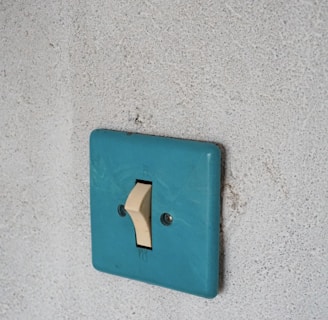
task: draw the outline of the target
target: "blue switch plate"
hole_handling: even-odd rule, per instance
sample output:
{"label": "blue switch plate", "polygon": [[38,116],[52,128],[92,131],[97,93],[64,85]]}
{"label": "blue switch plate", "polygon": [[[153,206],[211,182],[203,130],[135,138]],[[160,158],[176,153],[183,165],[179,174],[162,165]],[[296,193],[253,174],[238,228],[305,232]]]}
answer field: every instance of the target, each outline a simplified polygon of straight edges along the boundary
{"label": "blue switch plate", "polygon": [[[120,132],[102,129],[93,130],[90,139],[90,185],[91,207],[92,257],[94,267],[100,271],[134,279],[209,298],[216,297],[218,290],[219,256],[220,177],[221,155],[219,147],[215,144],[211,143]],[[152,182],[152,214],[151,218],[152,234],[152,249],[143,248],[136,246],[134,226],[128,214],[124,218],[117,213],[119,205],[124,204],[137,179]],[[161,221],[162,213],[169,213],[173,218],[172,224],[164,225]]]}

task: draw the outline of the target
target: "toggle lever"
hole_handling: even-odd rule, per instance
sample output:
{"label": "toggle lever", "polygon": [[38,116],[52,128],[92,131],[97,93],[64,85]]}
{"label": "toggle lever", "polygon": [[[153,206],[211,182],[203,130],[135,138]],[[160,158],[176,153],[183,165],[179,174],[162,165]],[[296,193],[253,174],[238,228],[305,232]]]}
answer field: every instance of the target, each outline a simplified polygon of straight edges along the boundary
{"label": "toggle lever", "polygon": [[134,225],[136,236],[136,241],[138,246],[146,247],[152,249],[151,232],[151,193],[152,185],[139,182],[138,181],[131,191],[127,199],[124,207],[127,212],[130,216]]}

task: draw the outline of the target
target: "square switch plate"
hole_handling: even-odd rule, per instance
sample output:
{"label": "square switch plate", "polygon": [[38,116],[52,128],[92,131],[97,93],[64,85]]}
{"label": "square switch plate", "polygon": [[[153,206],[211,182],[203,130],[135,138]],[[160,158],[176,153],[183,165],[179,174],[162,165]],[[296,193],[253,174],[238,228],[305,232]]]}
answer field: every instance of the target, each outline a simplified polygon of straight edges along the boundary
{"label": "square switch plate", "polygon": [[[219,257],[220,178],[221,154],[219,147],[212,143],[137,134],[100,129],[96,129],[90,136],[90,187],[92,250],[92,260],[95,268],[104,272],[134,279],[209,298],[215,297],[218,291]],[[124,203],[137,180],[152,182],[151,218],[152,240],[152,250],[136,246],[135,231],[130,216],[121,217],[118,213],[118,206]],[[162,213],[169,213],[173,218],[172,225],[164,225],[161,221]]]}

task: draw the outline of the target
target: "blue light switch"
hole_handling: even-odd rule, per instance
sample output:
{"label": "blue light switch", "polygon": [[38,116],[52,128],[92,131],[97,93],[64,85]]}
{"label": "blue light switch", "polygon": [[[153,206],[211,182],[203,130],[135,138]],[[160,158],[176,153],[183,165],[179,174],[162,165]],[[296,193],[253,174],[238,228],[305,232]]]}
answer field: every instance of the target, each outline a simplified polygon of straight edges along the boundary
{"label": "blue light switch", "polygon": [[[92,252],[93,266],[100,271],[130,278],[209,298],[216,296],[218,289],[219,257],[220,174],[221,162],[221,155],[219,147],[212,143],[127,133],[101,129],[97,129],[90,135],[90,185]],[[132,190],[137,194],[138,188],[146,190],[150,207],[150,214],[148,224],[151,246],[139,246],[136,237],[136,225],[126,210],[125,204]],[[148,188],[143,185],[150,184]]]}

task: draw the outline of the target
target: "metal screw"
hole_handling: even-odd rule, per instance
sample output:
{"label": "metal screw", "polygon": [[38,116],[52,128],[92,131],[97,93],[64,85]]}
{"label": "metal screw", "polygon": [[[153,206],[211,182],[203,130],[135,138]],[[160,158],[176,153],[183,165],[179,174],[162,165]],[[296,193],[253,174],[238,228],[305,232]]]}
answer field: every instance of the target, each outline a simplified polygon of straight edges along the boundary
{"label": "metal screw", "polygon": [[122,217],[125,217],[127,214],[126,209],[125,211],[124,205],[120,204],[117,209],[118,210],[118,214]]}
{"label": "metal screw", "polygon": [[171,225],[173,221],[173,217],[168,213],[163,213],[160,218],[161,223],[165,226],[167,226]]}

